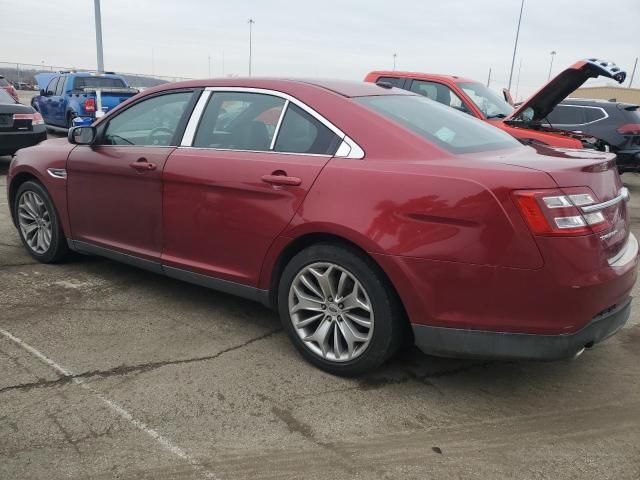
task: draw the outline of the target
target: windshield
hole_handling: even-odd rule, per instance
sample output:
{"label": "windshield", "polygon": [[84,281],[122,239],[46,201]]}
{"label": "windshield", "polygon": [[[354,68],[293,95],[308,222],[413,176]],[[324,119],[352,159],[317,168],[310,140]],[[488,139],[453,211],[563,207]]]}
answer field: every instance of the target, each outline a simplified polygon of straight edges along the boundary
{"label": "windshield", "polygon": [[405,95],[364,96],[354,100],[362,104],[407,128],[440,147],[454,153],[468,153],[519,147],[520,143],[506,133],[484,122],[421,96]]}
{"label": "windshield", "polygon": [[475,83],[459,83],[458,85],[473,102],[482,112],[486,118],[504,118],[513,112],[514,108],[500,96],[482,84],[473,82]]}
{"label": "windshield", "polygon": [[74,80],[74,85],[73,89],[92,88],[127,88],[123,80],[118,78],[101,77],[93,76],[88,76],[86,77],[76,77]]}

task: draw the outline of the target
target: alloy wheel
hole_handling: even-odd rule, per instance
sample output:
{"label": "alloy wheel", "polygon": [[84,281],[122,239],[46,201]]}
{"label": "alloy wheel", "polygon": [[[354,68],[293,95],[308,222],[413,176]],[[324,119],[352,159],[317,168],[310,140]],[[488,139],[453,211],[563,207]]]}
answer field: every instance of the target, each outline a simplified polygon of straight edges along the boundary
{"label": "alloy wheel", "polygon": [[38,193],[29,190],[24,192],[21,196],[18,202],[18,218],[20,230],[25,241],[31,250],[37,254],[43,254],[47,252],[51,244],[52,236],[52,224],[50,214],[43,199]]}
{"label": "alloy wheel", "polygon": [[363,286],[353,274],[341,266],[326,262],[318,262],[306,266],[298,272],[292,283],[289,291],[288,304],[290,318],[297,334],[307,348],[316,355],[324,359],[336,362],[343,362],[352,360],[364,353],[371,340],[374,327],[374,312],[369,296]]}

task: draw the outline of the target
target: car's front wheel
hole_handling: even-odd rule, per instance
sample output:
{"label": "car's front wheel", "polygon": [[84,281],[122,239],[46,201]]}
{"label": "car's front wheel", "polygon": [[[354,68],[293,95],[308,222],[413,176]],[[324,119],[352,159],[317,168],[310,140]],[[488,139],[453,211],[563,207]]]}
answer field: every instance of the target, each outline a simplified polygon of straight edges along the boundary
{"label": "car's front wheel", "polygon": [[308,361],[322,369],[333,374],[348,376],[358,375],[376,368],[394,354],[403,338],[405,323],[401,307],[396,295],[378,266],[366,255],[354,248],[338,244],[318,244],[303,250],[293,257],[285,268],[280,280],[278,299],[279,312],[286,331],[297,348]]}
{"label": "car's front wheel", "polygon": [[35,181],[28,181],[20,185],[15,197],[13,209],[18,226],[19,234],[24,245],[32,257],[43,263],[53,263],[62,260],[68,252],[68,246],[57,215],[49,194],[41,184]]}

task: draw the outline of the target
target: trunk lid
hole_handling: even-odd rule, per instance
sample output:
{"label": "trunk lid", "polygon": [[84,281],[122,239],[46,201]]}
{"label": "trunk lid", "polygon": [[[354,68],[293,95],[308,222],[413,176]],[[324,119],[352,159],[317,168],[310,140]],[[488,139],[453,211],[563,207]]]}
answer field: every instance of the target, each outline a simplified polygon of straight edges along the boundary
{"label": "trunk lid", "polygon": [[15,132],[32,130],[32,120],[22,119],[14,119],[14,114],[31,114],[35,112],[31,107],[17,103],[15,104],[0,104],[0,132]]}
{"label": "trunk lid", "polygon": [[507,117],[504,121],[531,122],[538,122],[542,120],[562,101],[589,79],[601,76],[613,79],[619,83],[623,82],[627,74],[613,63],[593,58],[577,62],[560,73],[524,102]]}
{"label": "trunk lid", "polygon": [[[590,150],[560,149],[537,145],[503,152],[489,159],[495,162],[541,171],[549,175],[565,195],[584,193],[586,187],[595,195],[594,199],[595,205],[619,199],[616,203],[599,210],[608,222],[610,226],[605,230],[598,232],[604,251],[609,259],[619,253],[626,243],[630,231],[626,199],[619,198],[629,194],[623,186],[617,170],[615,154]],[[591,205],[585,205],[580,208],[581,214],[585,214]]]}

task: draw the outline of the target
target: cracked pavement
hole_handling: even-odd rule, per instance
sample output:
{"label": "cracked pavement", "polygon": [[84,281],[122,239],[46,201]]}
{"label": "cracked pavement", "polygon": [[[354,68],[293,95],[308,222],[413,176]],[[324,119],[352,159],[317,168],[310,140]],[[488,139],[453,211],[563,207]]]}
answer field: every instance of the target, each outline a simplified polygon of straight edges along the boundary
{"label": "cracked pavement", "polygon": [[[306,364],[291,346],[274,313],[254,303],[94,257],[75,257],[61,265],[38,265],[26,254],[12,225],[3,193],[0,199],[0,329],[16,337],[63,369],[59,371],[4,335],[0,341],[0,479],[168,479],[172,478],[269,479],[425,479],[513,479],[639,479],[640,469],[640,307],[635,306],[629,323],[618,335],[574,361],[547,363],[465,361],[427,357],[410,348],[374,374],[358,379],[334,378]],[[623,179],[632,192],[633,230],[640,235],[640,175],[624,174]],[[0,156],[0,190],[4,191],[8,158]]]}

